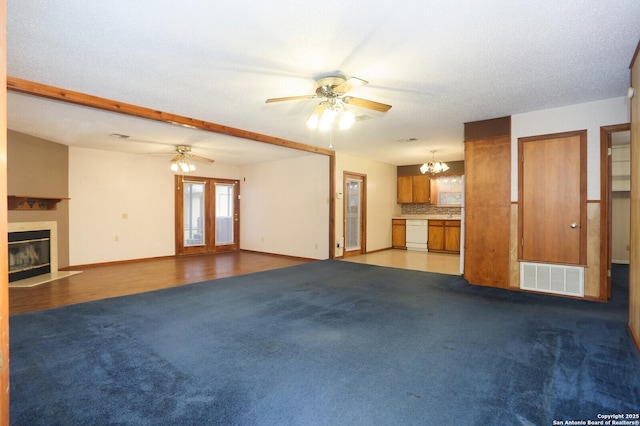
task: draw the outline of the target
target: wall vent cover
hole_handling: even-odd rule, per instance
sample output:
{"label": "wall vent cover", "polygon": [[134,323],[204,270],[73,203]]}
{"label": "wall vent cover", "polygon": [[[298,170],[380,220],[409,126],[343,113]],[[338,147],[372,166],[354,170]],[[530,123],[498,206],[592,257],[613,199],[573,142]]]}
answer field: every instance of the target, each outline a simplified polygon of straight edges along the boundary
{"label": "wall vent cover", "polygon": [[521,262],[520,269],[520,288],[524,290],[529,290],[549,293],[582,297],[584,296],[584,267],[543,264],[525,262]]}

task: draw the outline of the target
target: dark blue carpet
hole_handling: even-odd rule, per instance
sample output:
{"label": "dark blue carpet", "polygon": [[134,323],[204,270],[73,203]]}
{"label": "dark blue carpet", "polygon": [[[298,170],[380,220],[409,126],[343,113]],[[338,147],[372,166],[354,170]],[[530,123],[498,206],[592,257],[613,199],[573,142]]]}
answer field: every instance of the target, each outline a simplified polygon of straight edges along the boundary
{"label": "dark blue carpet", "polygon": [[606,304],[472,286],[459,277],[333,261],[322,261],[266,272],[218,280],[136,295],[11,316],[11,425],[508,425],[551,425],[554,420],[597,420],[597,414],[640,413],[640,359],[628,333],[627,266],[614,268],[614,298]]}

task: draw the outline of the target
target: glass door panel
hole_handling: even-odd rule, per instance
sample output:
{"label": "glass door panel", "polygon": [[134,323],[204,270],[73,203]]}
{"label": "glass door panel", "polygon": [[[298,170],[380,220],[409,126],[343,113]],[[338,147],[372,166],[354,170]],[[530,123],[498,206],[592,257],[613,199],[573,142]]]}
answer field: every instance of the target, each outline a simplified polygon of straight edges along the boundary
{"label": "glass door panel", "polygon": [[205,212],[205,182],[186,182],[185,180],[183,194],[183,218],[184,246],[188,247],[205,245],[206,237],[206,232],[207,226]]}
{"label": "glass door panel", "polygon": [[361,250],[361,187],[362,181],[358,179],[346,178],[346,203],[345,212],[346,228],[345,251]]}
{"label": "glass door panel", "polygon": [[216,223],[215,230],[215,246],[221,246],[234,244],[234,219],[235,215],[234,206],[234,192],[235,185],[229,184],[215,183],[215,219]]}

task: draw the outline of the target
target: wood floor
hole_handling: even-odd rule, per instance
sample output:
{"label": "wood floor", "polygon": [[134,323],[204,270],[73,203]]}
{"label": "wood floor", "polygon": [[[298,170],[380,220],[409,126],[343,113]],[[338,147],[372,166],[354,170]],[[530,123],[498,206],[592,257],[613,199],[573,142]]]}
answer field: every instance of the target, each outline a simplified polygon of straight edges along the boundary
{"label": "wood floor", "polygon": [[9,289],[9,313],[14,314],[47,309],[55,307],[179,286],[208,280],[281,268],[309,262],[308,260],[258,253],[241,251],[237,252],[192,256],[163,258],[81,268],[82,273],[32,287],[21,288],[15,287]]}
{"label": "wood floor", "polygon": [[[214,279],[275,269],[306,263],[312,261],[303,259],[267,254],[243,251],[235,252],[154,259],[80,268],[82,273],[32,287],[9,287],[9,313],[14,314],[42,310],[61,306],[179,286]],[[459,256],[450,254],[427,253],[402,250],[384,250],[384,251],[346,258],[345,261],[450,274],[459,274]]]}

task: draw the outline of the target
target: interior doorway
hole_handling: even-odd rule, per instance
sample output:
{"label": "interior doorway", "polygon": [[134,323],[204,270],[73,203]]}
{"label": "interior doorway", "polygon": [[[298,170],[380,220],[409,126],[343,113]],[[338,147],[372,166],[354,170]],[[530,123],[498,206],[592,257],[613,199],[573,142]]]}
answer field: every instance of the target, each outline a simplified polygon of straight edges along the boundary
{"label": "interior doorway", "polygon": [[621,124],[601,127],[600,131],[601,159],[600,163],[601,171],[601,260],[600,276],[602,300],[608,300],[611,296],[611,268],[613,263],[629,263],[630,211],[630,123]]}
{"label": "interior doorway", "polygon": [[239,250],[239,181],[233,180],[198,177],[177,176],[176,175],[175,202],[176,222],[175,220],[176,251],[177,255],[198,254]]}
{"label": "interior doorway", "polygon": [[344,201],[344,211],[343,215],[344,219],[344,234],[345,238],[344,245],[344,257],[358,255],[366,253],[366,175],[349,172],[344,172],[344,179],[343,186],[345,194]]}

